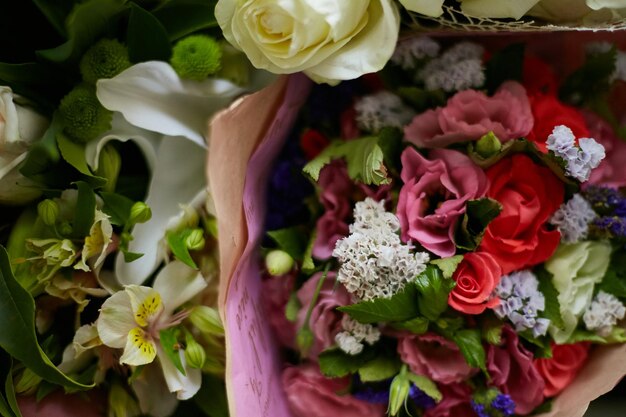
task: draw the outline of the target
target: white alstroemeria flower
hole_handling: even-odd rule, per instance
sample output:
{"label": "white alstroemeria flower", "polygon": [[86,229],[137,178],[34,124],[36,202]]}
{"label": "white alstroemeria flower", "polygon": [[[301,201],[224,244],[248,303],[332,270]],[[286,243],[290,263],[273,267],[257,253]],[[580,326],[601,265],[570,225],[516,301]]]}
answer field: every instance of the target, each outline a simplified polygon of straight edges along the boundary
{"label": "white alstroemeria flower", "polygon": [[109,248],[112,242],[113,230],[109,217],[97,208],[95,211],[94,222],[90,229],[89,236],[85,237],[85,241],[81,253],[81,260],[73,268],[85,271],[99,271],[109,251]]}
{"label": "white alstroemeria flower", "polygon": [[194,395],[200,387],[201,379],[201,370],[186,367],[186,375],[182,375],[171,363],[159,344],[160,331],[179,324],[187,315],[187,311],[173,312],[179,307],[201,292],[207,285],[201,274],[197,271],[178,261],[173,261],[162,269],[156,277],[153,288],[135,285],[127,285],[124,290],[114,294],[103,303],[97,323],[98,333],[104,345],[124,350],[119,363],[137,366],[151,363],[158,357],[164,377],[171,392],[176,392],[179,399],[187,399]]}

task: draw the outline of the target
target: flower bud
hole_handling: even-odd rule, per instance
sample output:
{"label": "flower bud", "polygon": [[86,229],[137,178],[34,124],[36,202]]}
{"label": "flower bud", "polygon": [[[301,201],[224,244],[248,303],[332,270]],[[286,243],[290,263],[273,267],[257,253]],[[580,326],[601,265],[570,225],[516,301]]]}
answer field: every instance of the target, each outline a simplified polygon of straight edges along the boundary
{"label": "flower bud", "polygon": [[105,191],[112,192],[114,191],[121,166],[121,158],[119,153],[114,146],[107,144],[102,150],[99,155],[99,164],[96,173],[99,176],[105,178],[107,182],[104,187]]}
{"label": "flower bud", "polygon": [[72,234],[73,232],[73,228],[69,222],[65,221],[63,223],[62,221],[58,228],[59,233],[64,236],[68,236]]}
{"label": "flower bud", "polygon": [[202,369],[203,373],[207,373],[217,375],[224,375],[225,369],[225,365],[223,361],[216,357],[212,356],[207,356],[205,360],[204,365]]}
{"label": "flower bud", "polygon": [[59,205],[55,201],[48,199],[41,201],[38,205],[37,210],[39,216],[45,224],[49,226],[53,226],[56,222],[59,214]]}
{"label": "flower bud", "polygon": [[482,158],[486,159],[500,152],[502,145],[499,139],[493,132],[489,132],[476,142],[475,148],[475,152]]}
{"label": "flower bud", "polygon": [[192,335],[188,333],[186,336],[186,347],[184,351],[186,361],[188,365],[192,368],[198,369],[202,369],[206,360],[206,353],[203,347],[194,339]]}
{"label": "flower bud", "polygon": [[150,208],[146,203],[142,202],[135,202],[131,208],[130,214],[129,221],[132,225],[140,223],[144,223],[150,220],[152,216],[152,213]]}
{"label": "flower bud", "polygon": [[34,373],[34,372],[27,368],[25,368],[18,380],[15,386],[15,393],[25,395],[34,394],[42,380],[43,379]]}
{"label": "flower bud", "polygon": [[400,372],[392,381],[390,388],[389,406],[388,413],[392,416],[396,416],[400,412],[401,408],[406,402],[408,398],[411,386],[410,382],[406,376],[406,372]]}
{"label": "flower bud", "polygon": [[180,77],[197,81],[201,81],[205,79],[210,75],[214,74],[220,69],[221,65],[222,51],[218,42],[214,39],[205,35],[193,35],[185,38],[178,42],[173,48],[171,60],[171,65]]}
{"label": "flower bud", "polygon": [[112,78],[131,66],[127,47],[114,39],[101,39],[87,50],[81,59],[79,66],[81,74],[86,82],[94,84],[98,79],[107,78]]}
{"label": "flower bud", "polygon": [[278,276],[283,275],[290,271],[294,264],[294,260],[287,252],[280,250],[271,250],[266,256],[265,260],[266,268],[269,273],[274,276]]}
{"label": "flower bud", "polygon": [[221,336],[224,336],[224,329],[219,314],[216,309],[206,306],[196,306],[191,311],[189,318],[194,326],[203,333]]}
{"label": "flower bud", "polygon": [[119,384],[113,383],[110,388],[109,392],[108,401],[109,417],[133,417],[141,414],[137,401]]}
{"label": "flower bud", "polygon": [[296,342],[299,349],[301,353],[302,357],[308,357],[308,353],[313,344],[314,340],[314,336],[312,332],[308,326],[305,326],[300,329],[297,334],[296,338]]}
{"label": "flower bud", "polygon": [[83,85],[79,85],[72,90],[61,100],[58,110],[64,125],[64,132],[68,134],[74,141],[81,143],[85,143],[97,137],[111,128],[112,116],[112,111],[104,108],[96,97],[95,88]]}
{"label": "flower bud", "polygon": [[185,244],[189,250],[200,250],[204,248],[205,244],[204,234],[202,229],[192,229],[185,240]]}

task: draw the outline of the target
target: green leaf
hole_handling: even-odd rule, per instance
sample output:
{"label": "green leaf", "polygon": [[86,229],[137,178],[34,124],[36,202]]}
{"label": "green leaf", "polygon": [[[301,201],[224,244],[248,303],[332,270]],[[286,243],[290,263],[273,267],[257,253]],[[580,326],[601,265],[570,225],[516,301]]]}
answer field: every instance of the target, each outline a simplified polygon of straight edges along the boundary
{"label": "green leaf", "polygon": [[486,373],[486,354],[481,339],[481,332],[477,329],[464,329],[456,332],[453,336],[453,340],[458,346],[466,361],[470,367],[478,368],[482,370]]}
{"label": "green leaf", "polygon": [[[8,383],[10,378],[12,383],[11,375],[12,361],[11,357],[4,351],[0,351],[0,380],[4,379]],[[5,417],[16,417],[9,402],[5,396],[0,393],[0,416]],[[5,395],[9,396],[8,387],[5,387]]]}
{"label": "green leaf", "polygon": [[[229,413],[225,383],[223,379],[213,375],[207,374],[202,374],[202,383],[199,391],[193,398],[193,400],[200,409],[209,417],[228,417]],[[186,416],[190,416],[192,414],[185,414]]]}
{"label": "green leaf", "polygon": [[480,198],[482,199],[471,200],[467,202],[466,212],[463,217],[456,232],[455,241],[457,247],[464,250],[473,251],[479,246],[486,229],[490,222],[498,216],[502,210],[502,206],[498,201],[488,198]]}
{"label": "green leaf", "polygon": [[178,338],[181,331],[176,327],[173,327],[159,331],[160,339],[160,343],[166,355],[172,362],[175,365],[176,369],[184,375],[186,375],[185,368],[184,370],[179,352],[179,345]]}
{"label": "green leaf", "polygon": [[438,389],[436,384],[431,380],[423,375],[419,375],[409,372],[408,374],[408,378],[414,385],[428,396],[437,402],[440,402],[442,399],[442,394]]}
{"label": "green leaf", "polygon": [[458,266],[463,259],[463,255],[456,255],[451,257],[432,260],[430,263],[436,265],[442,272],[444,278],[448,279],[452,278],[452,277]]}
{"label": "green leaf", "polygon": [[297,320],[297,316],[302,306],[297,296],[297,293],[293,292],[291,295],[286,305],[285,310],[285,316],[290,322],[294,322]]}
{"label": "green leaf", "polygon": [[607,344],[626,343],[626,329],[615,326],[609,335],[605,337],[590,331],[578,329],[573,332],[573,333],[567,341],[567,343],[571,344],[581,342],[589,342],[601,344]]}
{"label": "green leaf", "polygon": [[415,318],[408,320],[400,322],[392,323],[392,327],[399,330],[406,330],[412,333],[420,335],[425,333],[428,329],[429,324],[429,320],[424,317],[415,317]]}
{"label": "green leaf", "polygon": [[396,357],[380,356],[366,363],[358,369],[360,379],[364,382],[370,382],[386,380],[396,375],[401,370],[402,362]]}
{"label": "green leaf", "polygon": [[40,57],[56,63],[60,63],[77,62],[88,47],[104,34],[109,25],[113,23],[113,19],[127,8],[126,4],[126,0],[88,0],[75,5],[75,6],[67,18],[65,24],[67,36],[67,41],[58,47],[37,52]]}
{"label": "green leaf", "polygon": [[444,278],[442,271],[437,266],[429,265],[424,272],[419,275],[416,279],[416,286],[419,292],[417,299],[419,306],[419,311],[423,316],[432,321],[437,320],[442,313],[448,309],[448,297],[450,292],[456,283],[453,280]]}
{"label": "green leaf", "polygon": [[188,248],[186,243],[186,239],[190,234],[192,230],[188,228],[175,232],[169,232],[167,235],[167,241],[170,248],[175,257],[179,260],[187,265],[192,268],[197,269],[197,267],[189,252],[189,248]]}
{"label": "green leaf", "polygon": [[320,369],[323,375],[333,378],[336,377],[342,377],[356,372],[368,362],[376,358],[376,354],[374,350],[365,348],[359,355],[350,355],[339,349],[335,349],[327,350],[321,353],[318,358]]}
{"label": "green leaf", "polygon": [[347,142],[341,141],[336,141],[332,143],[327,147],[314,159],[307,164],[302,170],[314,180],[318,181],[320,172],[323,168],[334,160],[339,159],[344,159],[347,163],[349,177],[355,181],[365,184],[372,184],[376,185],[387,184],[390,180],[387,175],[387,171],[383,163],[384,156],[382,150],[378,144],[378,137],[367,137],[359,139],[353,140]]}
{"label": "green leaf", "polygon": [[64,133],[58,133],[56,137],[58,147],[64,160],[79,171],[81,173],[88,176],[94,176],[87,164],[85,156],[85,146],[72,141]]}
{"label": "green leaf", "polygon": [[493,94],[504,81],[515,80],[520,82],[523,80],[524,56],[525,52],[523,43],[517,43],[508,46],[502,50],[494,54],[485,66],[485,76],[486,80],[485,85],[489,93]]}
{"label": "green leaf", "polygon": [[383,153],[384,164],[394,172],[400,173],[401,169],[401,161],[402,143],[404,135],[403,131],[401,129],[392,127],[383,127],[377,135],[379,139],[378,143]]}
{"label": "green leaf", "polygon": [[151,13],[160,21],[167,32],[170,40],[175,41],[185,36],[204,29],[216,28],[218,25],[214,15],[214,11],[217,0],[171,0],[156,9]]}
{"label": "green leaf", "polygon": [[565,101],[578,105],[586,104],[595,100],[609,91],[611,83],[610,80],[615,70],[617,51],[614,45],[609,51],[591,54],[587,58],[585,64],[568,76],[562,85],[559,92],[560,98]]}
{"label": "green leaf", "polygon": [[291,227],[267,232],[267,234],[278,246],[282,250],[290,255],[294,260],[303,260],[303,252],[305,251],[306,239],[302,232],[296,227]]}
{"label": "green leaf", "polygon": [[74,0],[32,0],[35,4],[60,35],[65,36],[65,30],[64,23],[67,16],[70,12],[74,4]]}
{"label": "green leaf", "polygon": [[544,295],[545,301],[545,308],[541,315],[541,316],[550,320],[552,325],[562,329],[565,326],[560,312],[560,304],[558,300],[558,292],[554,286],[552,280],[552,274],[544,269],[538,269],[536,273],[539,283],[539,291]]}
{"label": "green leaf", "polygon": [[599,286],[599,289],[603,291],[611,294],[619,298],[626,298],[626,281],[623,277],[618,274],[615,268],[623,267],[623,265],[616,264],[618,265],[611,265],[610,269],[607,272]]}
{"label": "green leaf", "polygon": [[351,318],[362,323],[393,322],[399,322],[408,320],[417,317],[419,313],[417,302],[417,292],[414,284],[408,283],[405,288],[389,298],[379,298],[369,301],[365,301],[351,305],[339,307],[338,310],[349,314]]}
{"label": "green leaf", "polygon": [[131,9],[126,38],[131,62],[139,62],[155,60],[168,61],[172,53],[172,48],[166,30],[157,18],[147,11],[134,3],[131,3]]}
{"label": "green leaf", "polygon": [[132,262],[140,258],[144,255],[143,253],[139,253],[131,252],[123,248],[120,248],[123,254],[125,262],[128,263]]}
{"label": "green leaf", "polygon": [[16,417],[22,417],[17,401],[15,389],[13,381],[12,370],[12,361],[10,361],[9,371],[6,377],[5,384],[5,389],[6,399],[9,406],[12,411]]}
{"label": "green leaf", "polygon": [[90,234],[90,230],[94,222],[96,203],[96,197],[92,188],[86,183],[82,181],[76,182],[78,190],[78,196],[74,215],[73,232],[73,236],[77,238],[82,238],[87,236]]}
{"label": "green leaf", "polygon": [[315,229],[312,233],[304,253],[301,267],[303,272],[309,274],[315,270],[315,266],[314,261],[312,255],[312,251],[315,243],[316,237],[316,233]]}
{"label": "green leaf", "polygon": [[57,100],[71,88],[71,84],[66,75],[42,63],[29,62],[16,64],[12,63],[0,63],[0,83],[11,87],[14,92],[30,99],[49,110],[54,109],[57,103]]}
{"label": "green leaf", "polygon": [[102,209],[104,213],[108,215],[112,224],[122,226],[128,222],[131,208],[134,203],[132,200],[120,194],[102,191],[100,195],[104,203],[104,205]]}
{"label": "green leaf", "polygon": [[30,148],[26,159],[20,171],[24,176],[29,177],[45,172],[49,167],[60,159],[60,154],[58,149],[56,137],[63,129],[61,117],[56,112],[53,117],[50,125],[44,134],[43,138]]}
{"label": "green leaf", "polygon": [[0,347],[35,373],[46,380],[68,388],[83,389],[91,388],[94,386],[81,384],[68,377],[58,370],[42,350],[37,340],[35,328],[35,303],[30,294],[20,286],[13,276],[8,255],[4,247],[0,246],[0,318]]}

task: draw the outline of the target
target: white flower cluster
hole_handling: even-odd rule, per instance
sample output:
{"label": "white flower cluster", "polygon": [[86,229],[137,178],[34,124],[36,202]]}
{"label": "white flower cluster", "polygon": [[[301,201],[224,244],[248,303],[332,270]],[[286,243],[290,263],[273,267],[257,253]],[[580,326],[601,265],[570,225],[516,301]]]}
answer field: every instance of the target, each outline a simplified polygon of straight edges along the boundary
{"label": "white flower cluster", "polygon": [[384,127],[394,127],[401,128],[407,124],[415,115],[414,111],[403,103],[400,97],[388,91],[382,91],[374,94],[361,97],[355,104],[356,118],[357,124],[360,129],[372,132],[377,132]]}
{"label": "white flower cluster", "polygon": [[377,202],[370,197],[356,204],[354,211],[354,223],[350,225],[350,235],[338,241],[333,252],[333,256],[338,259],[341,264],[338,274],[337,280],[345,286],[347,290],[361,300],[371,300],[377,298],[389,298],[403,288],[405,284],[424,271],[430,256],[426,252],[411,253],[411,247],[402,244],[397,233],[399,229],[399,220],[394,214],[385,211],[384,202]]}
{"label": "white flower cluster", "polygon": [[495,290],[495,294],[500,300],[500,304],[494,308],[495,314],[501,319],[507,317],[513,324],[517,332],[531,329],[534,337],[545,335],[550,324],[550,320],[538,317],[538,312],[545,310],[545,297],[538,289],[538,279],[530,270],[522,270],[503,276],[499,284]]}
{"label": "white flower cluster", "polygon": [[547,140],[547,149],[551,151],[558,157],[562,158],[566,164],[566,174],[571,177],[583,182],[588,180],[592,170],[596,168],[605,157],[605,151],[604,147],[592,138],[582,138],[578,140],[578,146],[576,146],[576,139],[571,129],[563,125],[559,125],[554,128],[552,133]]}
{"label": "white flower cluster", "polygon": [[469,42],[461,42],[446,51],[439,57],[429,62],[419,73],[417,78],[424,81],[427,90],[434,90],[441,89],[447,92],[454,92],[482,86],[485,80],[484,70],[482,62],[482,56],[484,51],[483,47],[477,44]]}
{"label": "white flower cluster", "polygon": [[398,43],[391,59],[393,63],[402,67],[403,69],[408,70],[415,68],[419,61],[428,58],[434,58],[439,54],[440,46],[437,42],[430,38],[425,36],[420,36],[418,37],[414,37]]}
{"label": "white flower cluster", "polygon": [[335,336],[335,341],[341,350],[351,355],[356,355],[362,352],[364,346],[363,342],[365,342],[369,345],[372,345],[380,339],[381,334],[379,329],[369,324],[362,324],[352,319],[347,315],[345,315],[342,320],[342,326],[344,330]]}
{"label": "white flower cluster", "polygon": [[583,316],[583,320],[588,330],[594,331],[599,335],[603,337],[609,336],[618,320],[622,320],[626,314],[626,307],[613,295],[600,290]]}
{"label": "white flower cluster", "polygon": [[571,199],[561,205],[559,209],[554,214],[550,220],[551,224],[557,227],[561,235],[561,242],[569,244],[578,242],[587,238],[589,223],[593,221],[597,216],[590,203],[578,193],[573,195]]}

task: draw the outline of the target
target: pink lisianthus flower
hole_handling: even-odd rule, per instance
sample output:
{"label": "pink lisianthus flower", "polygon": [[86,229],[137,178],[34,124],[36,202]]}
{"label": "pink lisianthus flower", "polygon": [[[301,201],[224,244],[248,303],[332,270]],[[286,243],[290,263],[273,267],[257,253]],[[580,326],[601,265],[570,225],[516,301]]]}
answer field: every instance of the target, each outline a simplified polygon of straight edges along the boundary
{"label": "pink lisianthus flower", "polygon": [[18,406],[23,417],[35,417],[39,416],[52,417],[103,417],[107,415],[106,410],[106,397],[100,390],[92,390],[87,393],[82,393],[66,394],[58,389],[38,402],[35,396],[17,396]]}
{"label": "pink lisianthus flower", "polygon": [[385,406],[378,404],[371,404],[347,394],[337,394],[346,391],[350,384],[350,378],[339,378],[329,379],[320,374],[319,365],[312,363],[306,363],[301,365],[287,368],[283,371],[282,378],[283,388],[286,394],[288,402],[294,416],[303,417],[328,417],[332,416],[351,417],[383,417],[385,413]]}
{"label": "pink lisianthus flower", "polygon": [[430,150],[429,160],[412,148],[406,148],[402,154],[402,170],[401,175],[404,185],[401,189],[396,213],[400,221],[401,229],[401,237],[404,242],[417,241],[426,249],[441,257],[453,256],[456,250],[454,239],[457,223],[466,210],[466,203],[470,200],[482,197],[486,194],[489,182],[484,172],[465,155],[457,151],[445,149]]}
{"label": "pink lisianthus flower", "polygon": [[601,185],[618,188],[626,185],[626,142],[619,139],[610,125],[603,119],[591,112],[587,111],[583,111],[583,115],[591,137],[604,146],[606,154],[606,157],[597,168],[593,170],[588,181],[589,184],[597,185]]}
{"label": "pink lisianthus flower", "polygon": [[471,406],[471,395],[472,391],[470,387],[463,383],[453,383],[455,384],[443,385],[438,385],[442,394],[442,400],[433,407],[425,412],[424,417],[476,417],[476,413]]}
{"label": "pink lisianthus flower", "polygon": [[519,83],[510,81],[504,83],[492,97],[488,97],[484,93],[474,90],[466,90],[458,93],[449,99],[446,106],[427,111],[415,117],[410,124],[405,127],[404,131],[406,140],[420,147],[427,148],[441,148],[455,143],[478,140],[487,133],[493,132],[502,142],[526,136],[532,130],[534,121],[528,97],[525,88]]}
{"label": "pink lisianthus flower", "polygon": [[544,380],[533,364],[533,355],[520,344],[516,333],[510,326],[504,326],[502,332],[502,346],[489,345],[487,351],[487,369],[492,378],[491,383],[503,393],[508,394],[515,403],[515,413],[521,415],[527,415],[543,402],[545,384]]}
{"label": "pink lisianthus flower", "polygon": [[419,375],[424,375],[437,382],[445,384],[449,384],[463,381],[475,373],[474,369],[470,368],[460,351],[455,343],[433,333],[429,333],[422,335],[416,335],[412,334],[401,336],[398,340],[398,345],[397,350],[403,362],[407,364],[412,372]]}
{"label": "pink lisianthus flower", "polygon": [[[309,322],[309,327],[312,332],[314,337],[314,341],[308,353],[308,357],[314,359],[325,349],[335,344],[335,337],[342,329],[341,322],[344,314],[337,310],[337,307],[343,306],[351,304],[351,297],[343,285],[335,285],[336,272],[328,272],[326,279],[322,286],[315,305],[312,310]],[[319,281],[324,274],[320,272],[314,275],[298,290],[297,295],[301,308],[297,317],[297,325],[300,330],[305,324],[306,316]]]}

